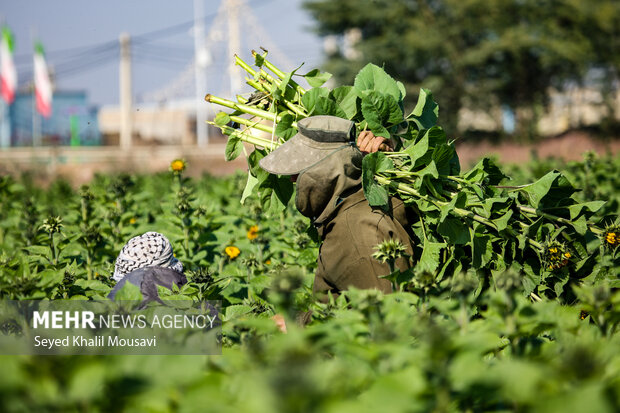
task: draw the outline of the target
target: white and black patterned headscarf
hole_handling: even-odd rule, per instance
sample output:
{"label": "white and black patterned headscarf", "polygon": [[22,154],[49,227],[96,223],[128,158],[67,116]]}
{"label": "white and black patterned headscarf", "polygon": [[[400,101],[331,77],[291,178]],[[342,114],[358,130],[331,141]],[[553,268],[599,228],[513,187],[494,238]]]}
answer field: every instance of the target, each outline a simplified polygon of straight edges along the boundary
{"label": "white and black patterned headscarf", "polygon": [[125,244],[115,262],[115,270],[112,278],[117,282],[122,279],[125,275],[137,269],[152,266],[160,266],[170,268],[182,273],[183,271],[183,265],[173,255],[172,247],[168,239],[162,234],[155,232],[147,232],[145,234],[132,238]]}

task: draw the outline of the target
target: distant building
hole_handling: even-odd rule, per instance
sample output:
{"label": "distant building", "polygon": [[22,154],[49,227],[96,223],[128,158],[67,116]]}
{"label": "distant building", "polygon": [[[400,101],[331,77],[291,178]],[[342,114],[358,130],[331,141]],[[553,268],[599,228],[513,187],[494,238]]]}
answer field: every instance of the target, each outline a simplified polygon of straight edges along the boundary
{"label": "distant building", "polygon": [[[132,144],[140,146],[145,145],[194,145],[196,141],[196,124],[195,105],[194,101],[189,101],[163,105],[136,103],[132,109]],[[121,123],[121,115],[120,108],[115,105],[109,105],[101,108],[98,114],[100,129],[103,136],[104,145],[118,145]]]}
{"label": "distant building", "polygon": [[33,94],[29,92],[21,92],[16,95],[15,100],[8,108],[10,146],[33,146],[34,141],[43,146],[53,146],[57,145],[70,146],[89,146],[98,145],[102,143],[97,116],[97,108],[88,103],[86,91],[60,91],[56,90],[53,95],[52,108],[52,114],[50,118],[44,118],[37,112],[33,118]]}

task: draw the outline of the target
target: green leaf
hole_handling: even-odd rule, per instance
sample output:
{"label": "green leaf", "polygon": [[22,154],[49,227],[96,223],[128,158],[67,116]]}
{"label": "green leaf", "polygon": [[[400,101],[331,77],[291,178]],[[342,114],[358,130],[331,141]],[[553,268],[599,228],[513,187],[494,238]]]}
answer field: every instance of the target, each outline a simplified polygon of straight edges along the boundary
{"label": "green leaf", "polygon": [[456,151],[452,145],[445,144],[441,144],[436,146],[433,152],[431,157],[435,162],[437,169],[441,175],[449,175],[452,168],[451,164],[453,159],[456,155]]}
{"label": "green leaf", "polygon": [[581,214],[584,209],[591,213],[595,213],[600,210],[606,201],[593,201],[573,205],[570,205],[568,208],[570,212],[570,219],[573,220],[577,218]]}
{"label": "green leaf", "polygon": [[93,280],[79,279],[75,281],[75,285],[87,290],[89,289],[95,291],[108,293],[111,289],[111,288],[102,282],[98,280]]}
{"label": "green leaf", "polygon": [[302,104],[305,109],[309,115],[312,114],[315,108],[317,101],[320,97],[327,98],[329,95],[329,89],[325,88],[314,88],[309,90],[303,95],[302,100]]}
{"label": "green leaf", "polygon": [[117,292],[114,299],[116,301],[142,301],[143,297],[139,287],[127,281],[126,281],[122,287]]}
{"label": "green leaf", "polygon": [[496,215],[504,212],[512,203],[512,199],[508,197],[495,197],[491,198],[486,198],[483,203],[484,216],[489,218],[495,213]]}
{"label": "green leaf", "polygon": [[342,118],[346,118],[346,114],[335,101],[328,97],[318,97],[312,115],[327,115],[334,116]]}
{"label": "green leaf", "polygon": [[508,210],[504,215],[499,218],[492,220],[492,221],[496,226],[498,230],[498,231],[502,231],[506,229],[511,218],[513,214],[513,210]]}
{"label": "green leaf", "polygon": [[411,114],[406,119],[412,121],[417,125],[419,130],[425,129],[429,129],[435,126],[438,118],[439,105],[433,100],[431,90],[422,88],[420,92],[416,106]]}
{"label": "green leaf", "polygon": [[[405,152],[409,154],[416,169],[419,166],[428,164],[432,158],[435,149],[438,145],[445,144],[446,140],[445,132],[439,127],[433,127],[425,132],[418,142],[416,143],[410,152],[408,147]],[[415,160],[412,159],[415,155]]]}
{"label": "green leaf", "polygon": [[37,276],[39,279],[39,281],[36,285],[40,287],[49,286],[60,284],[63,280],[64,276],[63,272],[55,270],[50,269],[46,269],[38,273]]}
{"label": "green leaf", "polygon": [[447,238],[449,244],[462,245],[466,244],[470,242],[470,236],[469,227],[459,219],[454,217],[448,217],[442,222],[441,222],[437,229],[439,234]]}
{"label": "green leaf", "polygon": [[410,158],[413,165],[418,164],[418,160],[425,156],[429,149],[429,139],[427,133],[423,137],[416,142],[411,144],[403,150]]}
{"label": "green leaf", "polygon": [[233,305],[226,307],[225,316],[223,317],[223,321],[229,321],[233,319],[239,318],[243,316],[252,312],[252,307],[245,305]]}
{"label": "green leaf", "polygon": [[294,185],[289,176],[276,176],[275,179],[274,189],[274,193],[281,204],[285,207],[289,202],[294,192]]}
{"label": "green leaf", "polygon": [[494,163],[490,158],[483,158],[468,172],[464,173],[464,178],[472,182],[483,183],[489,185],[498,185],[503,180],[507,178],[502,172]]}
{"label": "green leaf", "polygon": [[475,233],[472,238],[471,247],[472,245],[472,267],[476,269],[482,268],[492,259],[493,250],[490,236],[486,235],[482,235]]}
{"label": "green leaf", "polygon": [[292,115],[287,113],[282,116],[280,120],[277,124],[275,132],[276,136],[287,140],[293,137],[297,133],[297,129],[292,126],[295,121],[295,117]]}
{"label": "green leaf", "polygon": [[580,235],[585,235],[588,229],[587,221],[586,220],[585,216],[582,216],[578,218],[580,219],[574,220],[573,219],[572,224],[575,229],[576,232]]}
{"label": "green leaf", "polygon": [[424,242],[423,251],[419,262],[417,266],[420,270],[425,271],[434,272],[439,265],[440,261],[440,253],[442,248],[446,247],[447,243],[441,243],[433,242],[426,240]]}
{"label": "green leaf", "polygon": [[350,120],[356,117],[358,113],[358,96],[356,90],[351,86],[341,86],[331,91],[329,96],[331,97],[345,114],[346,119]]}
{"label": "green leaf", "polygon": [[382,152],[375,152],[364,157],[362,163],[362,184],[365,196],[371,206],[378,206],[384,208],[388,207],[388,192],[386,188],[380,185],[375,181],[374,177],[376,173],[390,169],[394,167],[393,162]]}
{"label": "green leaf", "polygon": [[378,278],[384,278],[390,281],[394,285],[399,286],[403,284],[411,281],[414,277],[413,268],[409,268],[406,270],[401,272],[398,268],[393,273],[386,275],[381,276]]}
{"label": "green leaf", "polygon": [[316,88],[321,86],[328,80],[333,76],[327,72],[322,72],[318,69],[314,69],[304,75],[303,76],[311,87]]}
{"label": "green leaf", "polygon": [[247,180],[240,202],[242,205],[244,204],[246,199],[251,195],[254,189],[258,183],[258,179],[253,175],[252,175],[251,171],[248,171],[248,176]]}
{"label": "green leaf", "polygon": [[270,174],[259,166],[259,161],[268,154],[265,150],[255,149],[248,157],[248,164],[251,174],[257,178],[259,185],[269,179]]}
{"label": "green leaf", "polygon": [[538,263],[537,259],[530,258],[522,264],[522,269],[526,276],[522,280],[523,285],[526,293],[528,294],[534,291],[536,287],[541,285],[542,281],[542,272]]}
{"label": "green leaf", "polygon": [[553,171],[548,173],[537,181],[519,189],[520,192],[526,196],[531,206],[537,208],[540,206],[553,207],[557,206],[559,202],[568,198],[576,191],[566,178],[559,171]]}
{"label": "green leaf", "polygon": [[[416,180],[419,182],[424,178],[428,176],[432,177],[436,179],[440,176],[439,175],[434,161],[431,161],[426,167],[418,172],[418,178],[420,179]],[[433,185],[432,183],[429,185]]]}
{"label": "green leaf", "polygon": [[75,256],[79,256],[83,253],[85,253],[84,247],[78,242],[74,241],[64,246],[58,255],[58,260],[61,261],[68,257]]}
{"label": "green leaf", "polygon": [[372,132],[377,136],[382,136],[390,139],[390,134],[387,128],[402,122],[403,116],[402,111],[396,100],[388,94],[374,91],[371,91],[362,95],[361,106],[363,116]]}
{"label": "green leaf", "polygon": [[260,55],[257,53],[253,56],[255,56],[255,66],[259,67],[259,68],[263,66],[265,59],[266,53],[262,55]]}
{"label": "green leaf", "polygon": [[397,82],[381,68],[371,63],[369,63],[359,71],[354,80],[354,86],[360,96],[361,96],[366,92],[374,91],[389,95],[394,98],[397,103],[402,101],[403,95],[401,95],[401,90]]}
{"label": "green leaf", "polygon": [[557,297],[561,297],[563,294],[564,287],[567,283],[569,279],[569,277],[567,274],[560,277],[558,281],[554,283],[554,291]]}
{"label": "green leaf", "polygon": [[231,121],[230,117],[227,113],[223,112],[219,112],[215,117],[214,119],[214,123],[218,126],[222,127],[230,123]]}
{"label": "green leaf", "polygon": [[32,246],[24,247],[24,250],[28,251],[31,255],[46,257],[46,258],[51,259],[52,253],[50,247],[46,246],[40,246],[34,245],[36,246]]}
{"label": "green leaf", "polygon": [[243,149],[243,143],[237,133],[232,133],[228,138],[225,150],[225,158],[227,161],[231,161],[237,158],[241,153]]}
{"label": "green leaf", "polygon": [[285,95],[287,92],[287,90],[292,90],[290,91],[294,90],[288,86],[294,73],[294,71],[286,73],[285,77],[281,80],[279,87],[279,89],[282,95]]}
{"label": "green leaf", "polygon": [[467,197],[466,193],[461,191],[454,197],[452,199],[447,205],[441,206],[440,222],[443,222],[445,219],[454,208],[464,208],[467,201]]}

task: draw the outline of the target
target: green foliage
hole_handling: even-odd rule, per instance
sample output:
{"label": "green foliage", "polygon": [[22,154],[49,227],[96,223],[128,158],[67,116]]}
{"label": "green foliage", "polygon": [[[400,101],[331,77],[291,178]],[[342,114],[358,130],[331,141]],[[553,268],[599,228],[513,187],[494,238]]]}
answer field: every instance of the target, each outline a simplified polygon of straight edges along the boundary
{"label": "green foliage", "polygon": [[[0,180],[0,249],[0,293],[4,299],[47,298],[96,299],[108,295],[115,256],[128,238],[149,230],[159,230],[171,239],[175,253],[187,269],[188,284],[174,291],[160,290],[162,297],[223,300],[223,355],[217,356],[0,356],[0,410],[8,412],[29,411],[191,411],[208,409],[212,411],[436,411],[559,411],[579,409],[612,412],[620,409],[618,338],[620,315],[619,274],[603,276],[595,269],[575,287],[563,287],[575,294],[571,303],[529,295],[527,280],[542,277],[528,262],[516,263],[528,269],[523,276],[511,268],[463,271],[459,264],[434,268],[447,245],[430,238],[423,247],[420,269],[407,276],[404,291],[385,296],[375,291],[350,291],[326,303],[315,303],[310,291],[318,248],[307,233],[308,222],[292,209],[267,217],[255,193],[247,197],[243,206],[238,202],[246,177],[192,179],[168,173],[151,176],[99,176],[78,192],[56,184],[45,190],[6,176]],[[496,255],[484,233],[459,230],[450,211],[464,206],[468,198],[462,194],[438,212],[442,230],[450,240],[474,237],[476,259],[483,262]],[[617,175],[620,165],[617,159],[590,159],[570,165],[571,181],[582,182],[585,164]],[[465,176],[481,187],[497,184],[502,174],[486,159]],[[614,200],[617,191],[605,174],[589,176],[599,198]],[[54,265],[47,228],[40,225],[51,216],[63,219],[56,241],[57,261]],[[526,183],[537,178],[531,171],[549,168],[546,162],[522,170],[511,168],[510,173]],[[574,194],[583,205],[573,213],[590,214],[597,205],[581,191]],[[397,244],[387,242],[378,259],[392,260],[402,252]],[[494,218],[497,208],[510,210],[504,197],[497,197],[485,206]],[[288,334],[281,334],[270,317],[277,312],[286,318]],[[617,251],[607,249],[603,255],[610,270],[617,271]],[[99,228],[101,240],[83,234],[84,218],[88,226]],[[235,245],[241,254],[231,259],[224,248]],[[302,315],[310,323],[301,329],[294,320]],[[25,237],[24,232],[34,220],[34,238]],[[593,216],[603,217],[610,212],[605,204]],[[584,246],[600,253],[597,239]],[[29,217],[22,212],[29,204],[36,215]],[[518,246],[506,245],[502,253],[509,254]],[[395,274],[391,279],[398,285],[404,275]],[[10,325],[0,325],[2,334],[10,332]]]}

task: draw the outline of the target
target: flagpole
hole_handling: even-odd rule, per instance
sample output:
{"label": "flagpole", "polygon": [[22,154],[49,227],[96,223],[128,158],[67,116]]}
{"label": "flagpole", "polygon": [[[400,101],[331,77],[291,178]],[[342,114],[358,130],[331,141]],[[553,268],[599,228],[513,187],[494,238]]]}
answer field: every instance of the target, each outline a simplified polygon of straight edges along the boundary
{"label": "flagpole", "polygon": [[2,96],[0,108],[0,147],[6,148],[11,146],[11,130],[10,105],[14,100],[17,87],[17,75],[13,59],[14,39],[12,33],[6,24],[4,16],[0,15],[1,38],[0,47],[0,77],[3,83],[2,92]]}
{"label": "flagpole", "polygon": [[32,93],[32,134],[33,132],[32,139],[32,147],[36,147],[40,146],[41,142],[40,131],[40,118],[37,112],[36,103],[36,94],[34,85],[33,84]]}
{"label": "flagpole", "polygon": [[8,104],[3,100],[5,99],[0,99],[0,148],[8,148],[10,145],[10,127],[9,125],[10,119],[7,115],[8,110]]}
{"label": "flagpole", "polygon": [[[37,123],[36,97],[36,70],[34,70],[34,64],[33,66],[33,72],[32,95],[32,146],[34,147],[38,146],[39,141]],[[31,26],[31,39],[33,46],[36,42],[36,30],[34,26]],[[34,53],[33,58],[34,60]]]}

